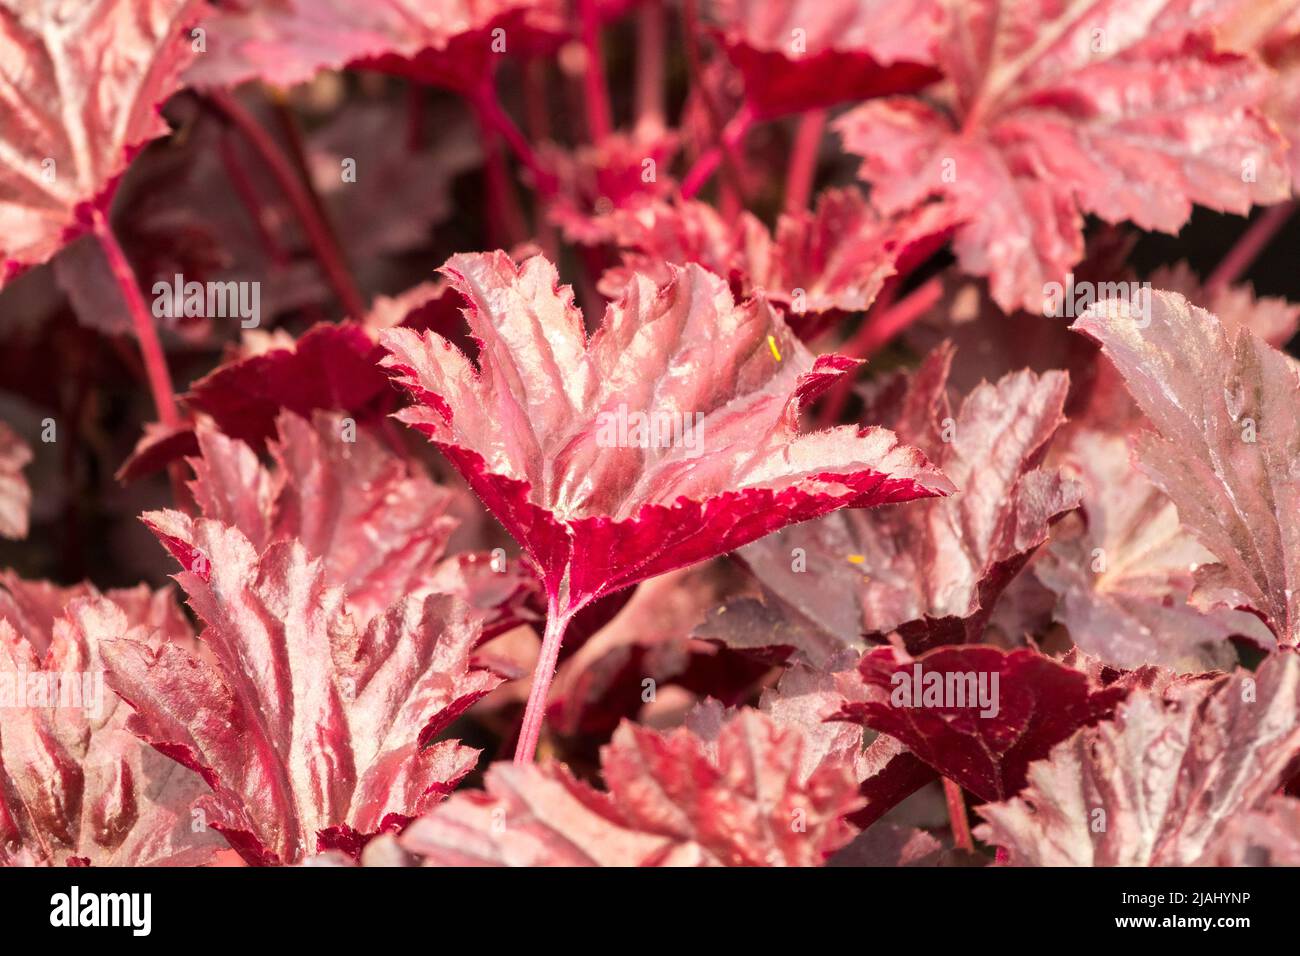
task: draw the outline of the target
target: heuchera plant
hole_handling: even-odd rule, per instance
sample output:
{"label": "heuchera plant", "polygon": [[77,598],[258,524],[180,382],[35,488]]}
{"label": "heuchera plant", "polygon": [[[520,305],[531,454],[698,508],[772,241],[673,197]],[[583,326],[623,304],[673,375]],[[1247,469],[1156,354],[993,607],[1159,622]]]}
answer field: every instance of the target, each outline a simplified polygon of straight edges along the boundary
{"label": "heuchera plant", "polygon": [[1300,363],[1287,351],[1300,321],[1300,291],[1269,267],[1295,211],[1300,2],[1047,0],[517,0],[356,3],[339,0],[0,0],[0,865],[820,866],[1300,864]]}

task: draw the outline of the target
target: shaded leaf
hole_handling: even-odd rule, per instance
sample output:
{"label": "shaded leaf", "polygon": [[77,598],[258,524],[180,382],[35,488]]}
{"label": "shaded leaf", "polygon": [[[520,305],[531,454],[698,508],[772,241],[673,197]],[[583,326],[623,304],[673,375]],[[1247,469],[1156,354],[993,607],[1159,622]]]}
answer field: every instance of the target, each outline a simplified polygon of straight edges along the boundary
{"label": "shaded leaf", "polygon": [[31,491],[22,471],[32,460],[32,450],[4,423],[0,422],[0,537],[19,539],[25,538],[28,532]]}
{"label": "shaded leaf", "polygon": [[1300,749],[1300,657],[1284,651],[1269,658],[1254,675],[1244,670],[1212,680],[1133,691],[1111,720],[1080,732],[1029,768],[1029,785],[1018,798],[978,809],[987,822],[976,835],[1007,850],[1013,865],[1189,865],[1218,850],[1219,841],[1226,838],[1222,853],[1237,847],[1234,822],[1266,802]]}
{"label": "shaded leaf", "polygon": [[1197,597],[1205,606],[1249,608],[1262,617],[1282,644],[1300,641],[1300,529],[1294,518],[1300,511],[1300,418],[1297,413],[1300,375],[1294,362],[1241,327],[1230,333],[1215,317],[1173,293],[1155,292],[1145,316],[1112,301],[1090,309],[1073,327],[1096,340],[1123,377],[1133,397],[1156,430],[1139,436],[1136,453],[1144,471],[1173,501],[1181,521],[1222,564],[1199,569]]}
{"label": "shaded leaf", "polygon": [[469,670],[469,652],[479,638],[479,624],[467,607],[450,598],[404,599],[362,626],[343,612],[340,593],[328,588],[323,565],[296,542],[275,542],[259,553],[240,531],[211,520],[162,511],[148,516],[150,525],[171,551],[191,558],[178,579],[205,626],[200,639],[212,658],[198,658],[172,646],[155,650],[127,638],[104,647],[109,684],[136,710],[128,728],[164,753],[199,772],[211,789],[197,804],[243,858],[253,864],[291,863],[327,847],[356,853],[370,835],[398,827],[445,796],[474,765],[478,753],[452,740],[428,745],[453,719],[500,682],[487,672]]}
{"label": "shaded leaf", "polygon": [[1236,651],[1227,639],[1233,635],[1249,636],[1269,647],[1273,637],[1254,616],[1228,609],[1205,614],[1189,603],[1197,568],[1215,560],[1180,523],[1175,505],[1132,466],[1128,441],[1122,436],[1082,430],[1072,435],[1062,463],[1082,484],[1084,522],[1059,526],[1052,542],[1033,565],[1034,574],[1059,596],[1054,616],[1069,629],[1071,639],[1080,649],[1124,669],[1153,663],[1186,671],[1227,668],[1236,662]]}

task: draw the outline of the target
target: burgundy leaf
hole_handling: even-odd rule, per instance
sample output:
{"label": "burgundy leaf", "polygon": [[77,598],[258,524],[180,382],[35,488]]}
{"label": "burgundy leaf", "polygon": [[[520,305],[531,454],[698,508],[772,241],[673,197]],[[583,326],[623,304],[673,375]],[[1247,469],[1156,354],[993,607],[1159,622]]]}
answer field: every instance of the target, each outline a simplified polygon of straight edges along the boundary
{"label": "burgundy leaf", "polygon": [[492,765],[487,774],[487,793],[462,793],[411,825],[399,840],[406,850],[423,858],[426,865],[587,866],[820,866],[826,855],[846,843],[855,831],[840,819],[858,804],[856,783],[846,765],[828,760],[807,773],[800,772],[805,744],[799,732],[782,728],[754,710],[740,710],[725,721],[712,741],[684,728],[666,735],[625,722],[601,756],[608,793],[599,792],[574,779],[561,765]]}
{"label": "burgundy leaf", "polygon": [[0,189],[0,285],[29,266],[43,263],[89,227],[88,206],[102,207],[134,153],[145,143],[168,131],[157,109],[180,86],[179,75],[192,56],[188,30],[207,8],[200,0],[90,0],[72,5],[38,0],[6,0],[0,7],[0,58],[6,65],[0,102],[0,151],[10,172]]}
{"label": "burgundy leaf", "polygon": [[482,3],[463,0],[433,4],[402,0],[358,4],[340,0],[262,0],[227,4],[203,22],[209,34],[209,51],[186,72],[187,82],[202,86],[232,86],[256,78],[282,87],[310,80],[321,69],[339,69],[351,65],[377,65],[429,79],[451,79],[471,65],[470,79],[483,75],[492,52],[492,27],[519,29],[515,40],[522,39],[524,27],[558,31],[558,6],[546,0],[491,0]]}
{"label": "burgundy leaf", "polygon": [[185,422],[172,427],[158,422],[145,423],[143,433],[131,453],[122,463],[115,475],[118,481],[126,484],[163,470],[172,462],[198,453],[198,442],[193,423]]}
{"label": "burgundy leaf", "polygon": [[760,116],[775,116],[829,106],[839,102],[921,89],[941,76],[932,66],[943,20],[943,8],[937,0],[798,0],[777,4],[754,0],[723,0],[714,5],[714,17],[722,24],[723,40],[730,58],[745,77],[746,97]]}
{"label": "burgundy leaf", "polygon": [[1289,193],[1284,141],[1259,110],[1269,92],[1269,73],[1254,58],[1216,51],[1207,34],[1228,4],[1159,0],[1136,9],[1114,0],[1093,0],[1067,5],[1044,0],[1008,5],[999,0],[975,0],[955,6],[937,60],[952,83],[939,104],[898,98],[865,103],[836,122],[849,150],[864,157],[860,175],[874,184],[873,199],[886,213],[911,207],[928,194],[950,197],[965,224],[955,233],[954,248],[965,271],[990,278],[992,296],[1004,310],[1042,311],[1047,282],[1061,282],[1083,255],[1082,218],[1089,213],[1109,223],[1130,220],[1142,228],[1178,232],[1195,203],[1242,214],[1253,204],[1281,201]]}
{"label": "burgundy leaf", "polygon": [[860,703],[872,698],[873,692],[859,680],[854,665],[857,656],[843,650],[821,669],[795,663],[783,674],[776,688],[765,692],[759,706],[780,725],[800,730],[808,743],[804,754],[805,768],[826,758],[847,762],[859,783],[864,805],[846,818],[855,825],[866,829],[903,800],[937,777],[935,773],[894,738],[833,718],[848,703]]}
{"label": "burgundy leaf", "polygon": [[1294,361],[1242,328],[1229,332],[1215,317],[1173,293],[1155,292],[1145,315],[1112,301],[1090,309],[1073,327],[1098,341],[1155,429],[1139,437],[1136,452],[1145,473],[1170,497],[1184,526],[1222,563],[1198,570],[1197,599],[1205,606],[1251,609],[1262,617],[1282,644],[1300,642],[1300,527],[1294,517],[1300,510],[1300,484],[1294,464],[1300,444],[1300,374]]}
{"label": "burgundy leaf", "polygon": [[1228,838],[1222,852],[1231,852],[1237,843],[1233,821],[1265,804],[1300,751],[1300,658],[1285,650],[1270,657],[1255,674],[1242,671],[1210,681],[1134,690],[1110,721],[1082,730],[1028,770],[1029,785],[1018,798],[979,808],[987,822],[976,835],[1007,850],[1013,865],[1189,865],[1219,850],[1218,840]]}
{"label": "burgundy leaf", "polygon": [[1086,675],[1032,650],[1007,652],[992,646],[941,647],[915,658],[888,646],[866,653],[858,667],[862,682],[876,691],[866,700],[847,702],[835,718],[863,724],[901,741],[922,761],[982,799],[997,800],[1012,796],[1024,786],[1029,762],[1045,757],[1053,747],[1082,727],[1109,716],[1127,691],[1123,686],[1097,687]]}

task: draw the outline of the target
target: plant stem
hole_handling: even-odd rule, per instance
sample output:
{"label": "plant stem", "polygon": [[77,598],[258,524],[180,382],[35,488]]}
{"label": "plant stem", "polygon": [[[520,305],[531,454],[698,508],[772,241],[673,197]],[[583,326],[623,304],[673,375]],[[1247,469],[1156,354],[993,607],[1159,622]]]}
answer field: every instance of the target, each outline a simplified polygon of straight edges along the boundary
{"label": "plant stem", "polygon": [[471,97],[471,101],[481,122],[499,134],[523,166],[529,170],[535,180],[534,187],[546,197],[555,191],[555,180],[553,175],[543,168],[525,137],[501,106],[496,96],[494,84],[489,80],[479,91]]}
{"label": "plant stem", "polygon": [[[533,57],[527,63],[525,69],[524,95],[525,101],[525,120],[529,138],[533,142],[540,143],[551,139],[551,121],[547,96],[549,85],[548,64],[542,57]],[[534,205],[534,218],[538,244],[548,259],[553,262],[559,262],[560,250],[557,230],[546,214],[546,210]]]}
{"label": "plant stem", "polygon": [[365,303],[351,276],[342,253],[328,224],[318,210],[307,187],[294,169],[292,164],[276,142],[229,92],[220,90],[209,93],[209,102],[232,123],[237,127],[265,164],[295,212],[327,279],[349,316],[359,320],[366,314]]}
{"label": "plant stem", "polygon": [[124,298],[140,347],[147,378],[159,420],[168,427],[178,427],[181,421],[175,400],[173,384],[155,324],[141,292],[134,272],[112,230],[105,213],[96,209],[93,215],[93,227],[107,258],[113,276]]}
{"label": "plant stem", "polygon": [[734,151],[738,152],[740,144],[755,121],[755,115],[749,104],[745,102],[723,129],[719,145],[712,146],[699,157],[683,179],[681,192],[684,199],[689,199],[696,195],[717,169],[726,155]]}
{"label": "plant stem", "polygon": [[593,143],[602,143],[610,136],[613,127],[612,114],[605,75],[600,33],[600,24],[596,0],[579,0],[578,4],[581,22],[581,35],[586,54],[586,60],[584,73],[585,97],[588,122],[588,135]]}
{"label": "plant stem", "polygon": [[973,852],[974,846],[972,838],[963,795],[960,785],[945,777],[943,783],[951,827],[954,839],[954,843],[957,848],[969,852]]}
{"label": "plant stem", "polygon": [[480,111],[476,109],[476,114],[479,120],[484,156],[489,213],[488,217],[489,241],[498,247],[513,248],[528,233],[502,151],[501,138]]}
{"label": "plant stem", "polygon": [[867,319],[843,352],[854,358],[870,359],[888,341],[935,305],[943,295],[943,285],[940,276],[934,276],[873,318],[869,313]]}
{"label": "plant stem", "polygon": [[540,737],[550,687],[554,676],[565,631],[574,609],[560,612],[556,601],[552,600],[548,602],[547,616],[540,653],[534,671],[532,684],[514,757],[515,765],[527,765],[533,762]]}
{"label": "plant stem", "polygon": [[[721,111],[704,76],[704,66],[699,45],[700,27],[696,0],[682,0],[682,30],[692,94],[699,96],[708,118],[710,126],[715,135],[720,135],[723,125]],[[748,191],[739,159],[725,144],[721,159],[727,175],[732,181],[732,185],[743,201],[748,199]],[[698,158],[703,161],[707,152]]]}
{"label": "plant stem", "polygon": [[1271,207],[1246,229],[1207,280],[1205,284],[1205,292],[1211,293],[1238,280],[1250,267],[1259,255],[1296,210],[1296,200],[1292,199]]}
{"label": "plant stem", "polygon": [[[870,311],[855,334],[838,352],[853,358],[869,359],[896,334],[934,306],[943,295],[943,286],[940,277],[934,276],[875,316]],[[818,421],[819,427],[826,427],[837,421],[851,393],[851,379],[847,375],[834,388],[825,401]]]}
{"label": "plant stem", "polygon": [[662,0],[645,0],[638,12],[637,36],[636,85],[637,122],[638,127],[658,133],[665,126],[664,77],[665,13]]}
{"label": "plant stem", "polygon": [[797,213],[807,208],[816,171],[819,149],[827,118],[827,109],[807,111],[800,119],[793,146],[786,179],[784,208],[787,213]]}

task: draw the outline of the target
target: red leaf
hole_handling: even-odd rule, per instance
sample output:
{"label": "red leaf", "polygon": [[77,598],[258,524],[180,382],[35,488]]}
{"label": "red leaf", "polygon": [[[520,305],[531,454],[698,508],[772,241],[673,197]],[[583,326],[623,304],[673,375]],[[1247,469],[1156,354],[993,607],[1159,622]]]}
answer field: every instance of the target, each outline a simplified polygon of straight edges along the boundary
{"label": "red leaf", "polygon": [[149,516],[150,524],[171,549],[182,543],[206,557],[208,577],[187,570],[177,577],[205,626],[200,639],[212,658],[193,656],[174,646],[154,650],[130,639],[111,642],[104,647],[109,683],[136,711],[128,728],[167,755],[198,771],[214,792],[197,802],[209,821],[250,864],[292,863],[319,849],[358,840],[404,822],[443,798],[474,765],[478,752],[450,740],[427,746],[453,719],[500,682],[494,675],[469,669],[469,653],[479,638],[479,624],[466,606],[450,598],[404,599],[362,626],[343,612],[340,593],[328,588],[323,566],[296,543],[275,542],[259,554],[242,532],[214,521],[165,512]]}
{"label": "red leaf", "polygon": [[1097,340],[1125,380],[1131,394],[1156,429],[1139,437],[1137,453],[1144,471],[1173,501],[1181,521],[1221,563],[1198,570],[1198,601],[1207,606],[1251,609],[1262,617],[1282,644],[1300,642],[1300,527],[1294,519],[1300,511],[1300,484],[1293,464],[1300,441],[1300,375],[1294,362],[1241,327],[1230,333],[1216,318],[1173,293],[1155,292],[1145,315],[1113,302],[1092,309],[1072,327]]}
{"label": "red leaf", "polygon": [[1270,657],[1255,674],[1243,671],[1211,681],[1166,684],[1162,689],[1135,689],[1110,721],[1078,733],[1029,769],[1029,787],[1016,799],[979,808],[987,823],[976,835],[1007,850],[1014,865],[1190,865],[1218,849],[1220,839],[1230,839],[1223,852],[1231,852],[1236,840],[1231,821],[1261,806],[1282,782],[1289,765],[1300,752],[1300,658],[1290,651]]}
{"label": "red leaf", "polygon": [[361,421],[383,414],[385,400],[393,395],[390,384],[376,364],[382,353],[367,330],[355,323],[321,324],[314,326],[289,347],[279,347],[225,364],[193,384],[183,399],[190,408],[212,416],[222,433],[258,446],[274,434],[275,421],[282,408],[304,417],[319,409],[340,410]]}
{"label": "red leaf", "polygon": [[0,697],[7,697],[0,749],[0,864],[38,865],[200,865],[211,861],[220,846],[214,835],[193,827],[189,804],[203,791],[199,777],[140,744],[126,729],[129,709],[104,688],[101,652],[108,643],[126,636],[154,647],[177,647],[193,639],[171,644],[153,626],[161,602],[179,617],[169,591],[151,594],[143,588],[127,595],[150,600],[119,602],[110,597],[77,597],[66,604],[53,622],[48,650],[15,632],[13,624],[23,627],[22,619],[0,620]]}
{"label": "red leaf", "polygon": [[[420,403],[397,416],[427,434],[462,472],[473,489],[524,548],[537,569],[552,603],[564,613],[643,579],[729,551],[784,525],[834,510],[942,494],[949,486],[922,455],[900,444],[887,430],[844,427],[805,436],[796,433],[802,391],[838,366],[832,356],[813,360],[763,299],[735,305],[724,281],[695,266],[675,271],[672,281],[660,287],[643,278],[631,284],[589,342],[569,288],[559,286],[554,267],[538,256],[518,266],[503,253],[452,257],[445,271],[471,304],[465,313],[482,347],[478,369],[441,337],[391,329],[382,336],[392,355],[385,361]],[[617,434],[619,413],[688,414],[675,448],[624,440]]]}
{"label": "red leaf", "polygon": [[993,297],[1003,309],[1043,310],[1046,282],[1061,282],[1083,255],[1082,225],[1085,212],[1112,223],[1130,219],[1141,228],[1175,232],[1188,220],[1193,203],[1244,214],[1252,204],[1282,201],[1289,191],[1284,142],[1259,111],[1269,92],[1269,73],[1250,57],[1216,52],[1206,36],[1220,5],[1163,0],[1132,11],[1111,0],[1091,0],[1067,6],[1037,1],[1008,7],[998,0],[975,0],[955,7],[938,62],[953,84],[940,105],[896,98],[866,103],[837,121],[848,149],[864,157],[860,175],[874,184],[873,200],[886,212],[909,208],[929,194],[948,196],[967,224],[958,229],[953,246],[966,272],[989,277]]}
{"label": "red leaf", "polygon": [[143,433],[131,453],[118,469],[114,477],[119,481],[126,484],[163,470],[172,462],[198,452],[198,443],[193,424],[188,422],[175,426],[168,426],[158,422],[150,422],[145,424]]}
{"label": "red leaf", "polygon": [[376,65],[431,81],[437,79],[469,82],[484,75],[492,51],[492,29],[499,26],[510,40],[523,42],[525,29],[559,31],[558,8],[545,0],[489,0],[485,2],[462,0],[432,4],[402,0],[358,4],[340,0],[261,0],[255,3],[225,5],[205,21],[211,48],[186,74],[187,81],[202,86],[233,86],[255,78],[283,87],[308,81],[321,69],[340,69],[350,65]]}
{"label": "red leaf", "polygon": [[391,453],[366,431],[348,427],[342,415],[316,412],[311,423],[285,411],[278,418],[279,439],[269,445],[277,466],[274,471],[263,468],[250,448],[203,424],[197,431],[202,457],[190,460],[197,476],[191,487],[204,516],[238,528],[259,551],[274,541],[298,541],[311,558],[321,559],[327,585],[344,588],[350,609],[365,621],[403,597],[428,593],[430,581],[456,521],[446,514],[455,496]]}
{"label": "red leaf", "polygon": [[[902,439],[922,449],[960,489],[951,497],[895,508],[833,516],[782,533],[745,549],[741,555],[772,594],[824,637],[810,636],[797,645],[813,663],[837,646],[862,647],[862,634],[882,636],[897,630],[915,653],[938,644],[980,641],[997,598],[1047,536],[1051,523],[1078,504],[1078,487],[1055,470],[1036,467],[1060,423],[1069,380],[1062,372],[1008,374],[995,384],[983,383],[967,396],[954,417],[949,406],[946,383],[954,351],[942,345],[897,389],[883,416]],[[809,570],[819,586],[808,589]]]}
{"label": "red leaf", "polygon": [[[863,724],[900,740],[922,761],[982,799],[999,801],[1016,793],[1024,786],[1029,762],[1045,757],[1052,747],[1083,727],[1108,716],[1127,691],[1124,687],[1098,688],[1084,674],[1029,649],[1007,652],[991,646],[941,647],[914,659],[892,647],[879,648],[864,655],[858,668],[863,682],[876,693],[868,700],[847,702],[835,718]],[[983,699],[976,699],[975,688],[977,680],[983,686]]]}
{"label": "red leaf", "polygon": [[826,855],[846,843],[855,832],[839,818],[858,804],[856,783],[846,765],[827,761],[802,774],[803,737],[754,711],[741,710],[726,720],[712,740],[684,728],[666,735],[625,722],[601,756],[608,794],[579,783],[561,765],[494,765],[487,771],[487,793],[463,793],[411,825],[401,837],[401,845],[429,865],[582,866],[820,866]]}
{"label": "red leaf", "polygon": [[0,7],[0,57],[6,64],[0,108],[0,152],[11,172],[0,186],[0,285],[24,269],[44,262],[89,227],[88,206],[105,208],[116,181],[140,146],[168,131],[157,109],[180,86],[179,75],[192,56],[188,30],[207,7],[199,0],[87,0],[70,6],[32,0],[10,0]]}
{"label": "red leaf", "polygon": [[761,116],[770,117],[829,106],[844,101],[913,91],[938,80],[940,73],[932,67],[943,18],[942,6],[934,0],[798,0],[777,4],[756,0],[728,0],[714,4],[714,15],[721,24],[728,56],[745,77],[746,97]]}

